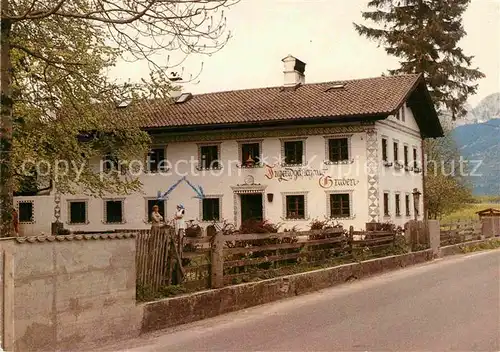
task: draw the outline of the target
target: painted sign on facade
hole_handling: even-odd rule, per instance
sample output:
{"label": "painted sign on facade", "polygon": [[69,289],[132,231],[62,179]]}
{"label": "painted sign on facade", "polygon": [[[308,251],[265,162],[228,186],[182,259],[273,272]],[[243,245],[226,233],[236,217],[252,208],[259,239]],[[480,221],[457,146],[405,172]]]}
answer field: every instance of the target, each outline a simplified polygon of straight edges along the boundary
{"label": "painted sign on facade", "polygon": [[355,179],[349,178],[345,178],[335,179],[330,176],[326,175],[323,175],[323,176],[319,178],[319,183],[320,187],[327,189],[327,188],[338,187],[354,187],[359,184],[360,181]]}
{"label": "painted sign on facade", "polygon": [[297,168],[287,167],[279,168],[274,166],[266,165],[266,172],[265,177],[268,179],[276,179],[280,182],[287,181],[295,181],[299,179],[307,178],[312,180],[317,177],[321,177],[325,174],[323,170],[306,168],[307,167]]}

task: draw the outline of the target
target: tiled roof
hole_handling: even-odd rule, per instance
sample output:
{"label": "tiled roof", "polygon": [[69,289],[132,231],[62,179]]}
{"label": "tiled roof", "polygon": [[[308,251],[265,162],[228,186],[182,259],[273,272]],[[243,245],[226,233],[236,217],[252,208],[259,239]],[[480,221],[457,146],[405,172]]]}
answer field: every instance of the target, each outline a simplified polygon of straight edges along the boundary
{"label": "tiled roof", "polygon": [[[326,117],[338,118],[354,116],[380,116],[394,113],[415,88],[420,81],[421,75],[415,75],[388,76],[364,79],[308,84],[301,85],[295,89],[285,89],[281,86],[277,87],[238,90],[195,95],[184,103],[174,104],[167,100],[153,100],[131,107],[119,109],[120,113],[140,111],[143,128],[177,127],[202,125],[233,124],[260,122],[271,122],[287,120],[297,120]],[[328,89],[340,84],[346,84],[343,88]]]}

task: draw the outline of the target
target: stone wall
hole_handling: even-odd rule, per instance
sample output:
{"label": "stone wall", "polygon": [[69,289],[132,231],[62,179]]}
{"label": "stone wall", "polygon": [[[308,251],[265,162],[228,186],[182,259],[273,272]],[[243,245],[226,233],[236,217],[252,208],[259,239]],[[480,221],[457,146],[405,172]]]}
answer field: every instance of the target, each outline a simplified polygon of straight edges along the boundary
{"label": "stone wall", "polygon": [[433,256],[432,250],[426,250],[407,254],[376,259],[303,273],[266,280],[258,282],[225,287],[220,289],[206,291],[178,297],[161,300],[144,304],[144,315],[142,323],[142,333],[166,328],[207,318],[290,297],[315,291],[343,283],[351,279],[359,279],[384,272],[432,260]]}
{"label": "stone wall", "polygon": [[3,252],[13,254],[13,280],[5,279],[4,286],[13,285],[14,297],[13,307],[7,307],[14,312],[13,321],[5,321],[4,324],[13,324],[14,337],[12,342],[16,351],[43,351],[68,350],[137,335],[142,313],[135,303],[135,235],[105,235],[15,238],[8,241],[1,241],[0,245]]}

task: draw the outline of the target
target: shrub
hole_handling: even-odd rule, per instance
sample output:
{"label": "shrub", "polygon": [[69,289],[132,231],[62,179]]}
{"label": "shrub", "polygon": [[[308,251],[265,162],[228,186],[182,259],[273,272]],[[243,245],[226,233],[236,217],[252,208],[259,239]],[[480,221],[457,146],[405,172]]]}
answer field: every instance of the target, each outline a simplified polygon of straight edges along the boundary
{"label": "shrub", "polygon": [[193,238],[200,237],[202,236],[202,229],[199,225],[195,224],[196,225],[192,225],[186,228],[185,232],[185,236]]}
{"label": "shrub", "polygon": [[239,231],[242,234],[247,234],[268,233],[277,233],[282,224],[274,224],[267,220],[245,220],[241,225]]}
{"label": "shrub", "polygon": [[330,221],[327,219],[321,221],[318,219],[314,219],[310,224],[310,230],[321,230],[328,226],[328,225]]}

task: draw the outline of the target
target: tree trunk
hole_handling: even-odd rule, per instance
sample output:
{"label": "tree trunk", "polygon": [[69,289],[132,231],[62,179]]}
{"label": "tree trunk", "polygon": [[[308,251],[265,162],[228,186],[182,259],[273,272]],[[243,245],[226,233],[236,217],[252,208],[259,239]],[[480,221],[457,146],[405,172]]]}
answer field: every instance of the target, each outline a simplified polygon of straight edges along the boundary
{"label": "tree trunk", "polygon": [[[9,40],[12,23],[8,20],[2,19],[1,22],[0,45],[0,66],[1,94],[0,99],[1,103],[0,122],[0,237],[7,237],[13,235],[13,189],[12,154],[13,102],[11,80],[12,82],[12,71]],[[3,0],[1,7],[2,14],[8,12],[8,1]]]}

